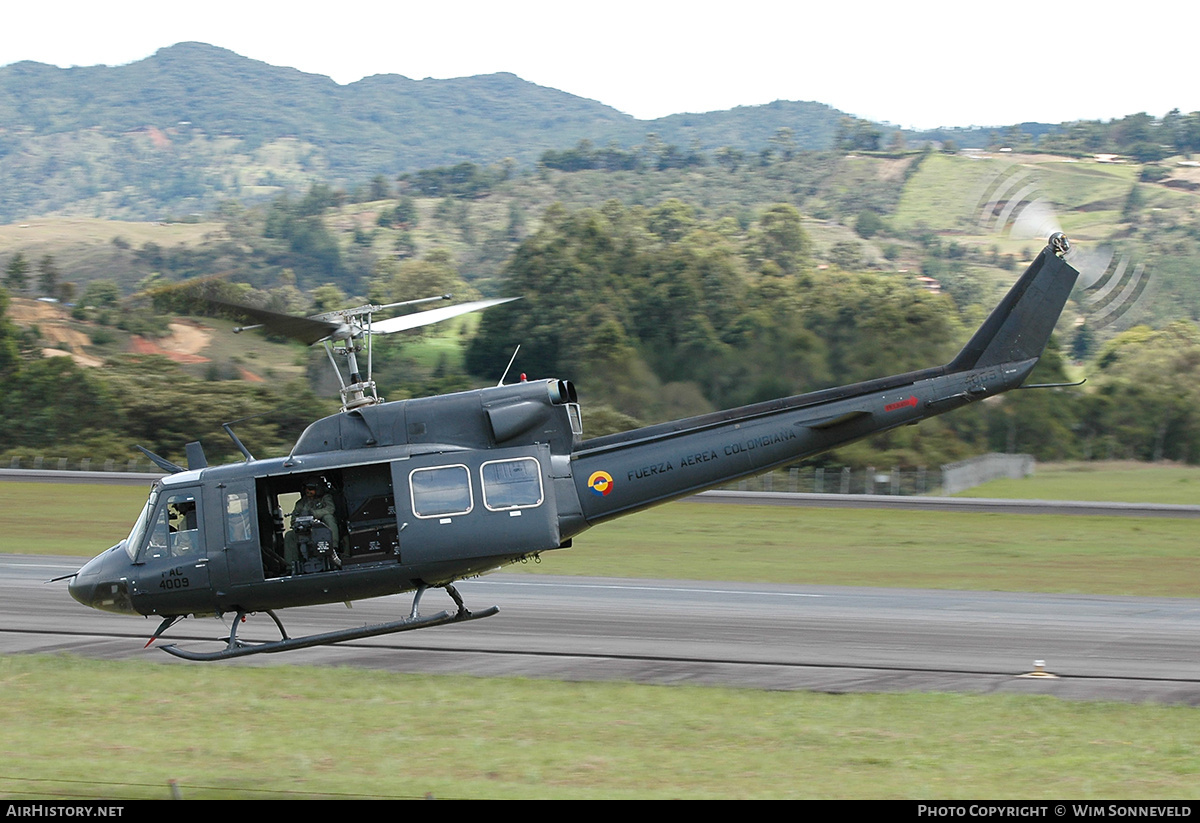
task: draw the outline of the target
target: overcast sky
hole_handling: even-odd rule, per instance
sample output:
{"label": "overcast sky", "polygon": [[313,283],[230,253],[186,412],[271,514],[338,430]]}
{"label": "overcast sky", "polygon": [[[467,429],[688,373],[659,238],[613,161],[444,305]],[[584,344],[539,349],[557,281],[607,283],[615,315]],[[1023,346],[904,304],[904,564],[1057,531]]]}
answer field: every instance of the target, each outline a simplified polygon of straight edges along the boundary
{"label": "overcast sky", "polygon": [[275,65],[293,67],[348,83],[373,74],[445,78],[506,71],[538,84],[599,101],[641,119],[767,103],[777,99],[817,101],[866,119],[922,128],[1113,118],[1144,111],[1159,117],[1172,109],[1200,111],[1200,90],[1193,53],[1200,33],[1200,6],[1151,0],[1113,6],[1052,0],[957,4],[922,0],[854,3],[710,2],[511,0],[422,2],[342,0],[328,3],[209,0],[178,2],[43,0],[6,7],[0,29],[0,66],[26,59],[62,66],[130,63],[180,41],[200,41]]}

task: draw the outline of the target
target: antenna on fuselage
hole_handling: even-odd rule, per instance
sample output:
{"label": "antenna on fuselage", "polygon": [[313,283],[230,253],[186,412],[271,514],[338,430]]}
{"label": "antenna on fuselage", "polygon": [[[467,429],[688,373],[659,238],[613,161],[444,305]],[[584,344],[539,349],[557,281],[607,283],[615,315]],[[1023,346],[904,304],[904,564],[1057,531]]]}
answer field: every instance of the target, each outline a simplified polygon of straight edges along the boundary
{"label": "antenna on fuselage", "polygon": [[499,381],[496,386],[501,386],[504,384],[504,380],[512,366],[519,351],[521,346],[518,344]]}

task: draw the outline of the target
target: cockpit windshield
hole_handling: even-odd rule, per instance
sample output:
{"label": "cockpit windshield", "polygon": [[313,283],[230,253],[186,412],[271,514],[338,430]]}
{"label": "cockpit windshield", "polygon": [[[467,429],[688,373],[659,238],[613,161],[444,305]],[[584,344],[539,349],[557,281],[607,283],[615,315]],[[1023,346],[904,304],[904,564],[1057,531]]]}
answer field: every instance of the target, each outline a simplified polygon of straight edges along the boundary
{"label": "cockpit windshield", "polygon": [[142,542],[152,512],[156,504],[158,493],[158,487],[156,486],[151,490],[148,500],[137,519],[125,544],[125,550],[131,559],[136,561],[139,548]]}
{"label": "cockpit windshield", "polygon": [[165,490],[156,487],[152,492],[126,543],[126,551],[134,561],[140,563],[163,557],[184,557],[200,551],[197,490]]}

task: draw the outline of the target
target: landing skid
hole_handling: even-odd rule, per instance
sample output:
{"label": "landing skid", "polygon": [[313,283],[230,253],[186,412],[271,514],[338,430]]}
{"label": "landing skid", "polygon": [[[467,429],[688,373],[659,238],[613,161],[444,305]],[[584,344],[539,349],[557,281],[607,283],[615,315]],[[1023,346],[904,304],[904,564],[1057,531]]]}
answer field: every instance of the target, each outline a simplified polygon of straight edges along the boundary
{"label": "landing skid", "polygon": [[[268,654],[337,643],[489,617],[499,613],[496,605],[475,613],[467,610],[453,586],[445,586],[458,606],[457,612],[442,611],[432,616],[422,617],[417,614],[417,607],[426,587],[418,588],[410,616],[402,620],[295,638],[288,637],[282,623],[272,610],[264,610],[280,630],[281,640],[257,643],[248,643],[236,637],[237,629],[248,613],[239,610],[226,642],[226,649],[214,652],[199,652],[182,649],[173,644],[159,647],[164,651],[182,659],[197,661],[215,661],[260,654]],[[179,618],[166,618],[151,640],[156,638]]]}

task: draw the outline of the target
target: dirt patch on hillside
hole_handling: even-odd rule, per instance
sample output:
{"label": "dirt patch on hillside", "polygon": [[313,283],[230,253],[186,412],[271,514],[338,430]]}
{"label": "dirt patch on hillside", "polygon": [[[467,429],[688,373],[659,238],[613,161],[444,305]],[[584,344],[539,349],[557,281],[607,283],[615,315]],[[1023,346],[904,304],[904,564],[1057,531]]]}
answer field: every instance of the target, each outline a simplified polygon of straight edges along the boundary
{"label": "dirt patch on hillside", "polygon": [[[67,308],[61,304],[45,302],[24,298],[12,298],[8,313],[10,320],[16,325],[27,328],[36,326],[43,340],[50,344],[42,352],[44,356],[71,356],[80,366],[97,367],[103,365],[103,360],[90,355],[85,350],[92,342],[87,330],[89,326],[71,318]],[[170,334],[156,340],[133,335],[130,341],[130,351],[140,354],[158,354],[183,364],[207,363],[211,360],[200,353],[208,347],[212,338],[212,330],[194,321],[179,321],[169,323]]]}
{"label": "dirt patch on hillside", "polygon": [[1200,166],[1186,166],[1178,164],[1169,168],[1169,176],[1160,182],[1164,185],[1171,186],[1173,182],[1180,181],[1186,185],[1179,185],[1177,182],[1174,187],[1190,190],[1195,190],[1200,187]]}
{"label": "dirt patch on hillside", "polygon": [[903,158],[899,159],[886,159],[881,161],[879,165],[879,177],[881,180],[890,181],[902,179],[913,161],[912,158]]}
{"label": "dirt patch on hillside", "polygon": [[92,343],[87,333],[79,328],[61,304],[45,302],[23,298],[12,298],[8,313],[10,319],[15,325],[25,328],[37,327],[42,338],[52,345],[42,348],[42,356],[69,356],[79,365],[87,367],[99,367],[103,361],[86,353],[85,347]]}
{"label": "dirt patch on hillside", "polygon": [[172,334],[154,341],[134,334],[131,340],[131,348],[135,353],[163,355],[176,362],[190,364],[210,362],[210,358],[198,354],[208,346],[212,336],[211,330],[192,321],[179,321],[168,324]]}
{"label": "dirt patch on hillside", "polygon": [[66,314],[61,304],[44,302],[24,298],[12,297],[8,312],[9,317],[14,324],[27,328],[31,326],[65,318]]}

